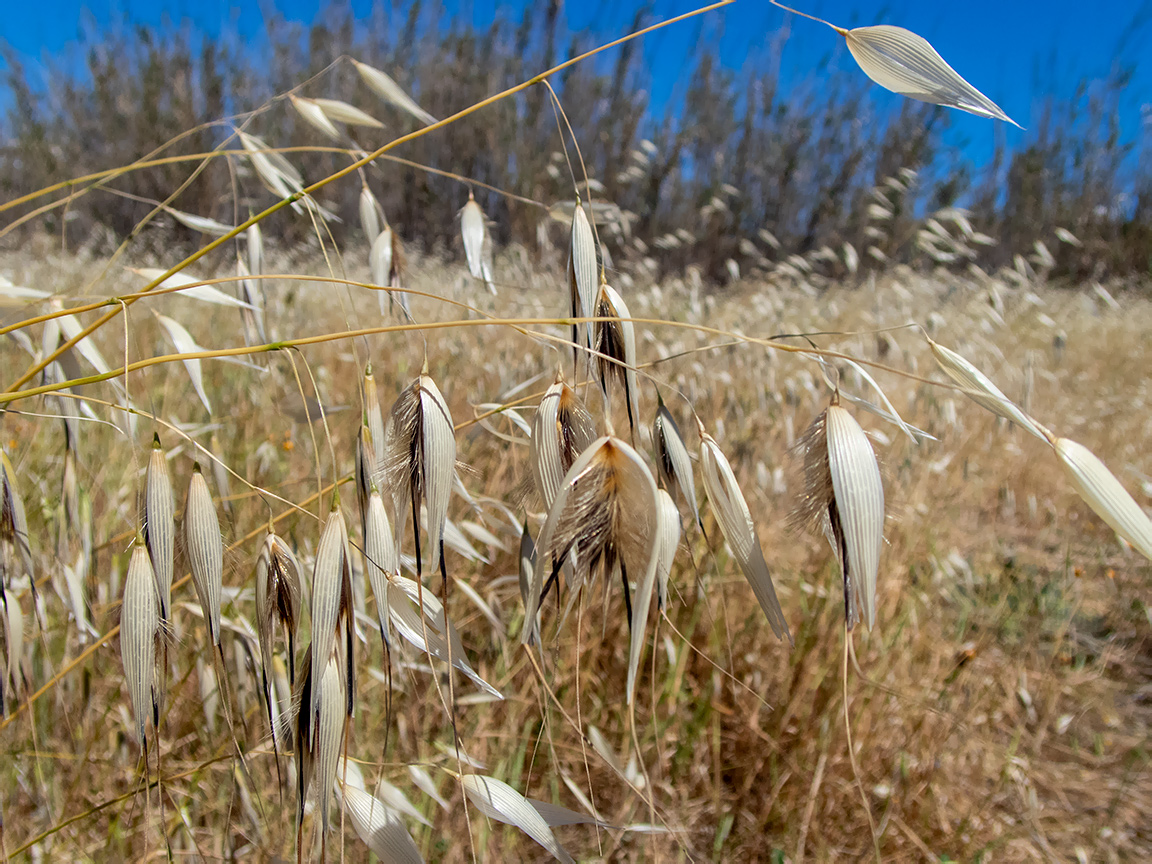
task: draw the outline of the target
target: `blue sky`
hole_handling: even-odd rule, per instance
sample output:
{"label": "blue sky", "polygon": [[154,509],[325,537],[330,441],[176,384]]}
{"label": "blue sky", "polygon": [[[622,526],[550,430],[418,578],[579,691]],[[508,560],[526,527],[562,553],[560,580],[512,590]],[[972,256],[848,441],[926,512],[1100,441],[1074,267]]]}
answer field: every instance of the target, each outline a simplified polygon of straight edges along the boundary
{"label": "blue sky", "polygon": [[[1034,126],[1041,101],[1046,95],[1070,96],[1081,80],[1103,78],[1117,61],[1135,65],[1136,72],[1121,109],[1124,137],[1132,139],[1140,129],[1142,107],[1152,105],[1152,51],[1146,50],[1152,35],[1152,0],[1043,0],[967,0],[963,3],[908,0],[870,3],[860,0],[794,0],[797,7],[846,27],[877,23],[900,24],[922,35],[961,73],[1024,126]],[[84,33],[98,32],[112,20],[191,25],[192,29],[215,33],[225,26],[258,37],[264,9],[276,9],[287,19],[310,23],[322,0],[265,0],[261,3],[224,0],[11,0],[0,18],[0,39],[9,44],[29,66],[66,55]],[[652,94],[654,104],[663,105],[686,87],[688,71],[679,63],[697,39],[719,40],[723,61],[736,71],[772,61],[772,41],[786,27],[789,35],[780,55],[783,84],[800,80],[828,57],[838,66],[852,66],[841,39],[822,25],[793,16],[763,0],[738,0],[732,6],[650,36],[644,43],[645,58],[659,83]],[[563,14],[570,32],[594,26],[601,33],[623,32],[635,13],[637,0],[589,0],[565,3]],[[500,3],[489,0],[443,0],[444,17],[464,16],[483,27],[497,15],[517,17],[526,0]],[[994,130],[989,122],[957,115],[952,134],[978,164],[991,152]],[[668,17],[693,9],[696,4],[682,0],[654,0],[653,16]],[[872,87],[879,108],[895,105],[898,98]],[[372,0],[351,0],[354,9],[367,13]],[[1008,143],[1016,143],[1022,133],[1006,129]]]}

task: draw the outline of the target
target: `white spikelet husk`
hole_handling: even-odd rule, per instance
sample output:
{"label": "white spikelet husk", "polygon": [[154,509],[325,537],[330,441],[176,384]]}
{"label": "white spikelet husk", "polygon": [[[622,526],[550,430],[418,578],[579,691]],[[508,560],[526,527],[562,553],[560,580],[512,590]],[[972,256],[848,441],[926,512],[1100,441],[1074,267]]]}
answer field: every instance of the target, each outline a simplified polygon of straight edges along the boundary
{"label": "white spikelet husk", "polygon": [[345,679],[337,653],[331,656],[326,664],[316,692],[318,699],[314,745],[315,773],[315,791],[319,807],[322,831],[328,831],[331,794],[336,777],[344,738],[346,714],[346,700]]}
{"label": "white spikelet husk", "polygon": [[[225,224],[213,219],[196,215],[165,206],[163,210],[173,217],[176,221],[192,230],[214,236],[222,236],[233,230],[234,226]],[[4,283],[0,282],[0,287]],[[48,296],[45,292],[44,296]]]}
{"label": "white spikelet husk", "polygon": [[246,231],[247,257],[247,266],[250,274],[258,276],[264,276],[265,259],[263,235],[259,223],[253,223]]}
{"label": "white spikelet husk", "polygon": [[237,256],[237,274],[243,300],[250,308],[241,308],[242,319],[245,329],[245,336],[247,344],[263,344],[268,341],[265,326],[265,306],[263,290],[257,282],[250,278],[251,273],[243,258]]}
{"label": "white spikelet husk", "polygon": [[419,506],[422,502],[428,511],[426,516],[429,568],[433,571],[440,566],[442,541],[455,470],[456,450],[453,422],[447,404],[432,378],[424,373],[396,398],[385,433],[385,479],[392,493],[394,503],[396,546],[401,549],[401,538],[409,513],[416,524],[419,520]]}
{"label": "white spikelet husk", "polygon": [[460,214],[462,238],[469,270],[474,279],[483,279],[483,253],[486,234],[485,217],[479,205],[470,194],[469,200],[464,206]]}
{"label": "white spikelet husk", "polygon": [[468,662],[460,637],[454,625],[445,619],[441,601],[430,591],[421,589],[416,581],[392,573],[389,577],[390,589],[387,595],[391,622],[401,636],[420,651],[445,662],[448,662],[448,647],[451,646],[452,665],[486,693],[498,699],[505,698],[498,690],[478,675]]}
{"label": "white spikelet husk", "polygon": [[399,815],[370,793],[348,781],[344,783],[341,776],[342,769],[338,769],[336,784],[341,803],[359,837],[380,860],[392,864],[423,864],[423,859]]}
{"label": "white spikelet husk", "polygon": [[701,446],[700,457],[706,494],[731,551],[754,592],[776,637],[792,641],[756,532],[748,506],[728,461],[715,440],[700,427]]}
{"label": "white spikelet husk", "polygon": [[[570,293],[570,307],[573,317],[592,318],[599,285],[599,275],[597,269],[596,246],[594,234],[584,206],[577,199],[572,225],[568,269]],[[580,342],[579,333],[584,332],[584,344],[591,345],[592,333],[591,322],[574,327],[574,342]]]}
{"label": "white spikelet husk", "polygon": [[548,388],[538,407],[533,420],[530,450],[535,481],[546,511],[550,509],[562,479],[579,454],[585,450],[595,437],[593,419],[573,389],[558,377],[555,383]]}
{"label": "white spikelet husk", "polygon": [[290,93],[289,98],[292,105],[304,120],[310,125],[332,140],[339,142],[341,138],[341,133],[327,116],[316,100],[297,96]]}
{"label": "white spikelet husk", "polygon": [[374,474],[379,479],[384,463],[385,430],[378,391],[371,364],[367,364],[363,378],[363,395],[365,422],[368,426],[374,451],[377,459],[377,464]]}
{"label": "white spikelet husk", "polygon": [[362,188],[358,204],[360,223],[370,248],[379,235],[382,222],[387,222],[382,217],[382,208],[369,187],[365,184]]}
{"label": "white spikelet husk", "polygon": [[365,550],[366,568],[375,599],[378,620],[382,641],[389,642],[388,584],[389,574],[398,575],[400,571],[400,561],[383,501],[379,491],[374,488],[370,494],[365,529]]}
{"label": "white spikelet husk", "polygon": [[[526,609],[528,608],[530,587],[535,569],[536,553],[535,544],[529,531],[527,520],[523,525],[519,553],[518,582],[522,601]],[[538,612],[531,624],[530,644],[540,644],[540,621]]]}
{"label": "white spikelet husk", "polygon": [[843,548],[837,550],[846,584],[852,584],[855,609],[850,619],[859,619],[861,608],[866,626],[871,630],[875,624],[877,575],[883,540],[884,512],[884,493],[878,464],[867,435],[847,410],[834,405],[827,410],[825,422],[829,465]]}
{"label": "white spikelet husk", "polygon": [[[30,538],[24,505],[19,490],[15,469],[4,450],[0,448],[0,542],[10,542],[19,554],[24,573],[29,579],[35,597],[35,577],[31,552]],[[2,578],[5,574],[0,573],[0,595],[4,594]]]}
{"label": "white spikelet husk", "polygon": [[170,620],[171,598],[171,586],[173,581],[175,528],[174,515],[174,494],[165,454],[161,446],[158,435],[154,435],[153,444],[146,473],[143,516],[143,533],[155,578],[159,601],[161,620]]}
{"label": "white spikelet husk", "polygon": [[[202,280],[182,271],[169,276],[159,283],[154,290],[169,290],[180,296],[218,305],[241,308],[250,308],[248,303],[222,291],[213,285],[199,284]],[[155,282],[167,271],[159,268],[125,268],[150,282]]]}
{"label": "white spikelet husk", "polygon": [[[393,232],[386,224],[378,233],[371,246],[369,258],[371,280],[374,285],[381,286],[390,286],[393,269]],[[384,312],[385,295],[390,292],[377,291],[381,314]]]}
{"label": "white spikelet husk", "polygon": [[528,644],[533,637],[532,623],[538,610],[545,582],[555,570],[553,562],[562,560],[575,548],[580,567],[590,573],[600,563],[609,579],[618,563],[626,579],[629,572],[637,579],[637,589],[632,600],[632,614],[627,693],[631,705],[658,568],[658,499],[656,483],[644,461],[634,449],[617,438],[606,436],[597,439],[577,458],[563,478],[538,539],[537,557],[529,590],[521,641]]}
{"label": "white spikelet husk", "polygon": [[[338,655],[344,659],[343,677],[348,680],[347,693],[353,693],[352,677],[354,667],[351,661],[353,645],[351,564],[347,536],[347,528],[338,500],[334,500],[332,508],[325,523],[315,557],[311,596],[311,682],[320,681],[329,660]],[[310,713],[314,716],[319,709],[320,688],[313,686]],[[349,694],[349,714],[351,714],[352,696]],[[322,788],[329,789],[330,783]]]}
{"label": "white spikelet husk", "polygon": [[1152,561],[1152,521],[1102,461],[1083,445],[1065,438],[1055,439],[1053,446],[1069,480],[1085,503],[1119,535],[1148,559]]}
{"label": "white spikelet husk", "polygon": [[539,844],[555,858],[565,864],[574,864],[574,860],[557,840],[547,822],[525,797],[507,784],[494,778],[475,774],[468,774],[460,778],[465,794],[481,813],[490,818],[518,828]]}
{"label": "white spikelet husk", "polygon": [[[177,352],[183,354],[204,352],[204,350],[180,323],[162,314],[156,313],[156,319],[163,327]],[[195,390],[200,400],[210,415],[212,414],[211,404],[204,388],[201,362],[199,358],[190,358],[182,361]]]}
{"label": "white spikelet husk", "polygon": [[256,618],[258,639],[261,651],[262,683],[275,747],[278,751],[284,748],[283,732],[276,720],[274,657],[275,646],[279,633],[283,634],[288,665],[290,687],[295,684],[295,662],[296,644],[301,616],[301,589],[299,564],[287,544],[270,530],[264,540],[255,568]]}
{"label": "white spikelet husk", "polygon": [[665,487],[676,486],[688,504],[694,522],[700,523],[691,458],[675,420],[660,398],[653,426],[653,439],[659,476]]}
{"label": "white spikelet husk", "polygon": [[349,125],[383,129],[385,124],[358,108],[340,100],[325,98],[316,98],[311,100],[323,113],[330,121],[344,123]]}
{"label": "white spikelet husk", "polygon": [[158,723],[159,703],[155,677],[156,669],[156,645],[160,624],[155,580],[149,555],[142,537],[137,537],[126,575],[121,613],[120,636],[122,662],[133,707],[138,743],[144,747],[147,723],[150,717],[154,726]]}
{"label": "white spikelet husk", "polygon": [[659,553],[657,572],[657,594],[658,608],[662,610],[666,608],[668,582],[681,535],[680,515],[675,503],[668,492],[661,487],[658,491],[658,517]]}
{"label": "white spikelet husk", "polygon": [[939,367],[975,402],[998,416],[1008,419],[1039,439],[1048,441],[1044,428],[1006,397],[992,381],[971,363],[960,355],[928,338],[929,344]]}
{"label": "white spikelet husk", "polygon": [[622,297],[609,285],[602,283],[596,313],[597,318],[614,318],[618,320],[596,322],[593,326],[593,345],[602,356],[597,357],[602,382],[606,391],[609,378],[615,378],[623,382],[630,429],[634,429],[638,419],[638,383],[636,369],[636,351],[634,323],[630,319],[630,312]]}
{"label": "white spikelet husk", "polygon": [[848,48],[862,69],[874,82],[891,91],[917,100],[956,108],[979,116],[1006,121],[1018,126],[1002,109],[958,74],[924,38],[904,28],[888,25],[857,27],[845,33]]}
{"label": "white spikelet husk", "polygon": [[199,463],[194,463],[184,513],[185,547],[193,580],[208,627],[210,640],[214,646],[220,646],[220,612],[223,572],[223,544],[217,515],[207,483],[202,473]]}
{"label": "white spikelet husk", "polygon": [[437,122],[433,116],[419,106],[392,78],[382,71],[353,59],[353,63],[367,86],[383,99],[407,112],[426,125],[430,125]]}
{"label": "white spikelet husk", "polygon": [[4,640],[4,651],[0,658],[0,716],[6,716],[8,685],[12,686],[11,693],[19,699],[24,686],[21,662],[24,649],[24,617],[20,602],[12,592],[0,595],[0,612],[3,616],[2,624]]}

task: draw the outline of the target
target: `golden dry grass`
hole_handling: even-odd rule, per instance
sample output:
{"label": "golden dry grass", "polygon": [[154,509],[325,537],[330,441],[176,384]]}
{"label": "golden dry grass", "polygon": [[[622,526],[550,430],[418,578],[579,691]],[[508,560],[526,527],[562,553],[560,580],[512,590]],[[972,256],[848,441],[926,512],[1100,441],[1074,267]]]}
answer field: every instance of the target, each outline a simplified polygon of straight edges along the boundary
{"label": "golden dry grass", "polygon": [[[621,287],[633,314],[704,326],[722,333],[637,323],[639,363],[671,358],[649,369],[695,454],[697,443],[682,391],[730,458],[754,516],[796,645],[791,652],[775,640],[705,506],[706,540],[689,524],[673,571],[668,623],[661,621],[638,683],[637,734],[662,835],[564,826],[555,833],[578,860],[867,860],[873,843],[848,758],[842,700],[843,600],[831,554],[823,539],[790,532],[786,521],[799,488],[788,449],[830,398],[813,361],[725,337],[850,330],[860,335],[813,337],[821,346],[939,382],[926,342],[915,330],[875,331],[916,321],[985,371],[1009,396],[1020,399],[1029,361],[1034,372],[1028,410],[1049,427],[1094,449],[1146,508],[1152,501],[1150,300],[1124,293],[1117,311],[1086,293],[898,268],[861,284],[817,292],[792,284],[742,283],[710,296],[689,279]],[[854,634],[863,679],[849,673],[849,712],[860,775],[886,861],[1146,860],[1152,853],[1150,568],[1077,500],[1048,449],[939,384],[873,371],[903,417],[939,438],[913,447],[893,426],[854,408],[881,458],[888,508],[875,632]],[[249,482],[310,510],[278,523],[309,573],[319,534],[317,487],[334,479],[323,428],[294,419],[294,361],[309,396],[309,369],[327,406],[354,406],[328,418],[339,474],[351,474],[359,425],[359,381],[369,358],[386,406],[419,370],[424,356],[455,417],[463,480],[508,551],[484,547],[489,563],[472,563],[449,551],[450,576],[475,588],[500,619],[497,629],[457,589],[449,608],[476,671],[505,694],[505,702],[462,702],[455,716],[466,754],[527,795],[583,810],[569,782],[613,825],[653,821],[648,805],[572,728],[596,726],[627,767],[632,746],[624,701],[628,635],[618,583],[594,588],[556,636],[555,599],[544,612],[544,688],[518,638],[522,610],[516,581],[518,533],[486,497],[530,513],[528,448],[491,434],[523,435],[499,416],[471,424],[478,406],[539,375],[518,397],[542,392],[571,354],[503,326],[472,326],[335,341],[257,357],[267,374],[207,359],[203,364],[225,462]],[[125,860],[163,854],[161,824],[174,855],[276,861],[293,857],[291,786],[281,800],[259,695],[259,661],[225,625],[224,652],[254,787],[248,788],[234,765],[226,725],[205,715],[196,668],[206,644],[190,583],[174,588],[174,669],[160,731],[163,816],[145,795],[115,638],[70,665],[86,649],[56,592],[43,589],[45,626],[24,660],[32,691],[67,669],[44,695],[0,729],[5,850],[32,846],[48,860]],[[515,830],[471,813],[471,842],[459,787],[441,768],[456,769],[451,726],[421,654],[405,649],[386,753],[380,644],[367,628],[357,656],[360,691],[348,753],[405,791],[433,826],[408,825],[428,861],[544,860],[544,850]],[[143,417],[134,444],[106,425],[83,424],[78,484],[90,498],[97,552],[88,584],[93,625],[102,635],[114,628],[153,425]],[[496,259],[497,299],[465,277],[463,263],[414,260],[408,285],[507,317],[559,317],[569,303],[562,265],[529,265],[530,254],[514,249]],[[59,583],[55,537],[64,449],[61,423],[12,411],[3,418],[3,441],[20,474],[41,576]],[[283,280],[269,287],[269,325],[279,339],[380,324],[376,297],[361,289]],[[167,422],[208,446],[208,419],[179,362],[132,373],[127,388],[139,408],[156,413],[177,488],[186,485],[196,453]],[[249,493],[234,477],[222,616],[254,622],[252,571],[268,516],[288,508]],[[44,241],[0,254],[0,269],[16,283],[74,294],[101,262],[57,253]],[[243,343],[237,312],[166,297],[148,305],[181,321],[208,349]],[[134,309],[128,320],[128,360],[167,352],[153,317]],[[329,273],[316,252],[271,253],[266,272]],[[426,765],[451,808],[443,812],[413,785],[404,766]],[[412,305],[418,321],[478,317],[419,296]],[[29,362],[12,341],[3,340],[0,361],[10,380]],[[113,367],[124,355],[120,325],[96,336]],[[98,295],[122,294],[141,283],[117,267]],[[646,426],[657,409],[653,383],[641,377],[640,412]],[[349,823],[342,831],[348,861],[367,858]],[[52,412],[51,402],[39,397],[11,406],[21,412]],[[455,496],[449,513],[459,522],[479,519]],[[870,399],[873,394],[846,369],[845,389]],[[112,399],[108,384],[87,386],[86,397]],[[348,260],[348,279],[367,279],[365,268]],[[76,538],[67,535],[63,560],[76,554]],[[457,673],[458,694],[475,690]],[[566,326],[534,327],[564,337]]]}

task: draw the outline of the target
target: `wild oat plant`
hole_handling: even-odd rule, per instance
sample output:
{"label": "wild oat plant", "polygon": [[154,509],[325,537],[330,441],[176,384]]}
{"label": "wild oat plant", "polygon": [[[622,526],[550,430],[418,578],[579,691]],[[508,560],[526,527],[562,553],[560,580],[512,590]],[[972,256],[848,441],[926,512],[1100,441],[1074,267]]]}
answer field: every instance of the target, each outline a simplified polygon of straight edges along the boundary
{"label": "wild oat plant", "polygon": [[[1152,855],[1147,594],[1152,523],[1128,488],[1150,497],[1148,300],[1048,287],[1041,251],[996,274],[965,267],[979,236],[959,208],[929,214],[918,227],[912,265],[885,263],[892,200],[917,182],[909,168],[877,187],[866,250],[823,248],[760,265],[755,275],[710,292],[694,268],[661,278],[659,237],[651,252],[586,175],[551,76],[587,54],[437,122],[385,72],[350,58],[229,124],[211,159],[226,160],[237,179],[233,223],[180,210],[180,186],[144,222],[174,220],[203,234],[202,249],[183,261],[146,261],[128,240],[109,259],[59,248],[41,233],[3,252],[3,462],[0,519],[2,850],[5,860],[612,860],[1138,860]],[[461,249],[430,257],[408,251],[376,199],[402,143],[410,165],[425,135],[531,87],[545,88],[558,119],[557,152],[571,166],[572,198],[539,203],[541,250],[494,247],[490,213],[502,190],[455,176]],[[895,27],[835,28],[869,77],[894,91],[1002,120],[1010,119],[916,35]],[[348,160],[334,176],[306,180],[292,163],[300,144],[260,137],[263,115],[294,110]],[[49,213],[147,167],[133,163],[16,201]],[[360,183],[360,230],[342,249],[330,241],[327,189]],[[381,100],[369,111],[329,94],[337,70],[354,71]],[[313,246],[288,249],[269,231],[273,215],[312,225]]]}

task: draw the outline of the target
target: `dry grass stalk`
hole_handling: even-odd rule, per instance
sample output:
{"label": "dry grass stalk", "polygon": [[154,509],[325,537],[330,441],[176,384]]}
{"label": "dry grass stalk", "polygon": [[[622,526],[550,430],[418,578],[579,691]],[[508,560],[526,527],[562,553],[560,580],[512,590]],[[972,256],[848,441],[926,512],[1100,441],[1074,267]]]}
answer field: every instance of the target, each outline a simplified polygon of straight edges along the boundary
{"label": "dry grass stalk", "polygon": [[220,614],[223,574],[223,544],[217,514],[207,484],[198,462],[194,463],[186,500],[184,515],[185,548],[194,584],[204,615],[211,644],[220,649]]}

